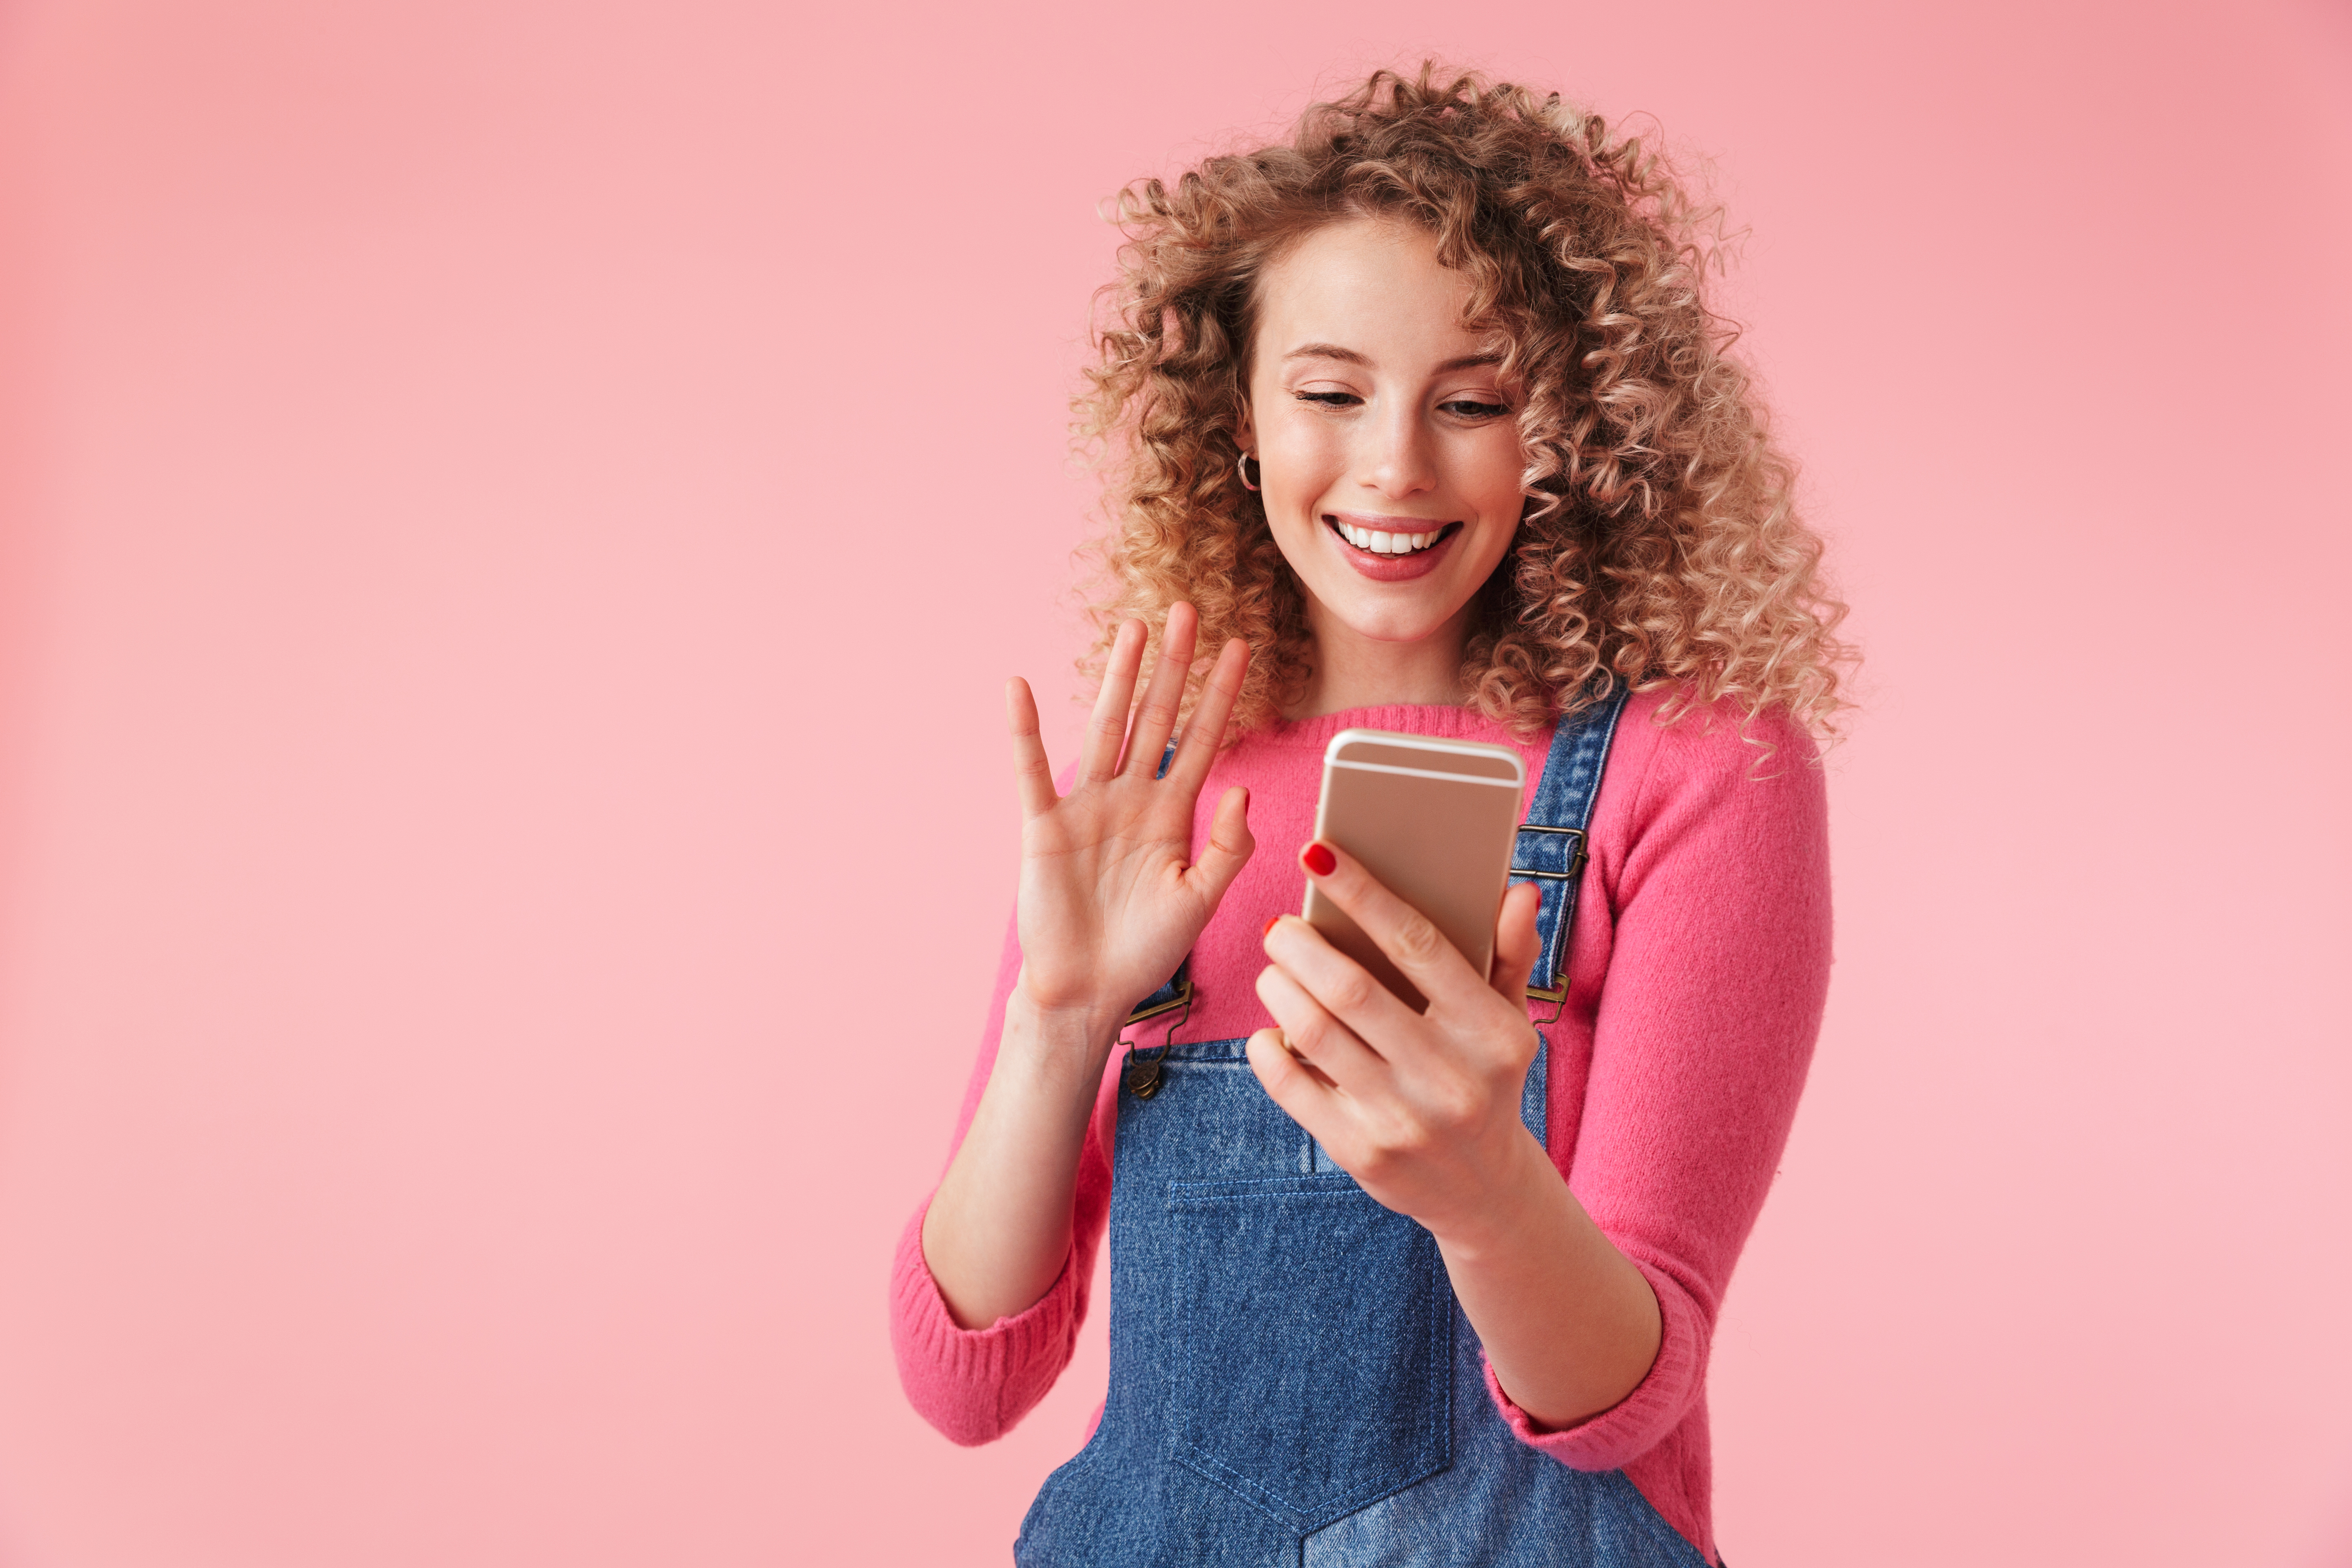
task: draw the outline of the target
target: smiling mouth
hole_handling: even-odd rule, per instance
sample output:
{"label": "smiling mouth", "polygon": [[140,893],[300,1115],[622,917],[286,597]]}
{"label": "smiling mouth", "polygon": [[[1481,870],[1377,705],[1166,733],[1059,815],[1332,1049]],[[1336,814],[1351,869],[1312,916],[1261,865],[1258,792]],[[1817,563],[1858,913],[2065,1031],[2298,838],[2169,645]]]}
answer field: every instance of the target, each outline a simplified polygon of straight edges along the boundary
{"label": "smiling mouth", "polygon": [[1433,547],[1463,526],[1459,521],[1443,523],[1429,531],[1416,532],[1374,530],[1353,525],[1328,513],[1322,521],[1341,539],[1356,548],[1376,555],[1391,556],[1411,555]]}

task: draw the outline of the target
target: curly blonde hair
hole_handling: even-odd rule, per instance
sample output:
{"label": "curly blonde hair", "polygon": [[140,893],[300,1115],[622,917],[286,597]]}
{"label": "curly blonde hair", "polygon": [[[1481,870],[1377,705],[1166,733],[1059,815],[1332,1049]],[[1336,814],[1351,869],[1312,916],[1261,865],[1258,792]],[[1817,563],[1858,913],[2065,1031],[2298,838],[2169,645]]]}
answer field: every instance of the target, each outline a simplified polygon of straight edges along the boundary
{"label": "curly blonde hair", "polygon": [[1266,724],[1301,692],[1314,665],[1302,592],[1273,540],[1258,497],[1237,480],[1238,438],[1261,280],[1272,264],[1313,228],[1360,216],[1409,221],[1434,236],[1439,259],[1470,280],[1469,325],[1503,340],[1503,376],[1517,385],[1528,508],[1510,554],[1479,592],[1462,676],[1473,706],[1524,736],[1622,681],[1637,690],[1672,688],[1661,721],[1729,698],[1748,718],[1775,707],[1823,736],[1834,731],[1849,651],[1833,635],[1845,612],[1818,574],[1822,543],[1792,507],[1793,465],[1771,442],[1766,411],[1731,349],[1737,331],[1702,300],[1718,213],[1693,203],[1658,153],[1553,95],[1425,65],[1412,79],[1384,69],[1339,100],[1307,109],[1288,142],[1206,160],[1169,186],[1153,177],[1119,193],[1119,275],[1097,295],[1097,354],[1073,407],[1080,447],[1105,458],[1107,532],[1093,544],[1104,585],[1089,607],[1101,636],[1082,667],[1097,670],[1118,622],[1134,616],[1157,628],[1171,604],[1188,599],[1201,614],[1200,673],[1226,637],[1244,637],[1254,656],[1233,733]]}

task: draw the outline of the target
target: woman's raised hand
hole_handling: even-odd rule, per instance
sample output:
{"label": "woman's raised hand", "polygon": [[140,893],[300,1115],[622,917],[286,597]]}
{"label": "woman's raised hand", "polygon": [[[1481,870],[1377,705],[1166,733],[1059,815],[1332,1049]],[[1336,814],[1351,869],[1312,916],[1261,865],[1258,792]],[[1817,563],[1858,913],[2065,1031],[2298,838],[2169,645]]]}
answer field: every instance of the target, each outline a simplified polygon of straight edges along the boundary
{"label": "woman's raised hand", "polygon": [[1020,987],[1041,1013],[1086,1018],[1089,1038],[1108,1039],[1136,1003],[1164,984],[1185,957],[1255,846],[1245,822],[1246,790],[1232,787],[1218,803],[1208,842],[1194,860],[1192,838],[1197,796],[1221,742],[1248,664],[1247,646],[1236,638],[1223,647],[1163,779],[1159,763],[1181,710],[1199,620],[1191,605],[1178,604],[1168,613],[1159,659],[1140,706],[1132,704],[1147,637],[1141,622],[1125,623],[1116,635],[1069,795],[1057,795],[1041,737],[1034,699],[1024,680],[1009,682],[1008,703],[1024,826],[1017,922],[1024,963]]}
{"label": "woman's raised hand", "polygon": [[1024,825],[1017,921],[1024,963],[989,1079],[968,1130],[922,1221],[923,1257],[955,1321],[978,1329],[1034,1305],[1069,1265],[1077,1162],[1108,1052],[1132,1005],[1165,983],[1188,952],[1254,846],[1244,820],[1246,791],[1234,787],[1219,802],[1208,844],[1192,858],[1196,797],[1219,747],[1248,664],[1247,647],[1236,639],[1222,649],[1164,780],[1155,775],[1182,702],[1198,627],[1193,608],[1179,604],[1169,613],[1159,662],[1141,705],[1133,702],[1146,637],[1140,622],[1122,626],[1115,639],[1068,795],[1058,795],[1038,731],[1036,706],[1025,682],[1011,681],[1008,700]]}

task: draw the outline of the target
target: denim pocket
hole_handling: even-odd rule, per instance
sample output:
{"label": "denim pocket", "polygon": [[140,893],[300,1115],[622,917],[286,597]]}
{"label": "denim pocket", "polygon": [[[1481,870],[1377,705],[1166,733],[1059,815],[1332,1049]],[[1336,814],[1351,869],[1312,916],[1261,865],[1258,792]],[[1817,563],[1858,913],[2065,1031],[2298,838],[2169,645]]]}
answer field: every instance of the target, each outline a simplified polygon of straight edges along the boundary
{"label": "denim pocket", "polygon": [[1172,1433],[1177,1459],[1306,1533],[1444,1468],[1450,1461],[1454,1300],[1433,1238],[1418,1224],[1381,1206],[1344,1173],[1171,1184]]}

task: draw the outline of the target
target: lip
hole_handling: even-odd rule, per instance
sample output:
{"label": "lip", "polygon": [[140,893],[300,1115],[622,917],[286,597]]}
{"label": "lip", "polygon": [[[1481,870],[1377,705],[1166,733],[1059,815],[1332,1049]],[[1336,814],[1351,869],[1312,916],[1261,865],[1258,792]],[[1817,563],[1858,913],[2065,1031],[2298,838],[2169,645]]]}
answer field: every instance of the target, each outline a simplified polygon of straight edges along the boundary
{"label": "lip", "polygon": [[1332,524],[1342,521],[1355,527],[1383,531],[1423,532],[1438,520],[1326,512],[1318,516],[1318,526],[1328,542],[1359,574],[1374,582],[1395,583],[1415,580],[1435,571],[1465,531],[1458,520],[1437,522],[1444,536],[1426,549],[1403,556],[1380,554],[1361,549],[1346,540]]}

